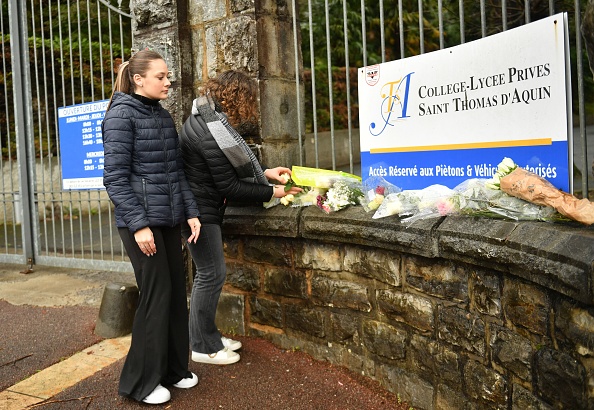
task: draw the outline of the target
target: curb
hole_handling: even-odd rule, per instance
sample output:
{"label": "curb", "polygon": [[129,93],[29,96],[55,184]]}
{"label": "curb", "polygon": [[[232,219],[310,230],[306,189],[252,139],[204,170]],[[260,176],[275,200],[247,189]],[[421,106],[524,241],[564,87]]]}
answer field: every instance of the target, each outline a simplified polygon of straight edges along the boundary
{"label": "curb", "polygon": [[83,380],[120,359],[126,355],[130,347],[131,335],[127,335],[119,338],[107,339],[89,347],[60,362],[53,365],[12,386],[0,393],[0,410],[19,410],[46,401],[57,394]]}

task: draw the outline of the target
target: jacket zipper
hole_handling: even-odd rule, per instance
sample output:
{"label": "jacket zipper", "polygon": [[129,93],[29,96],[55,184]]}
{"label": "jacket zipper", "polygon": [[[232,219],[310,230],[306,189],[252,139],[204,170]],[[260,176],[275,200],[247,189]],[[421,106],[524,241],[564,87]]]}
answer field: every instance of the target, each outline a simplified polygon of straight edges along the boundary
{"label": "jacket zipper", "polygon": [[165,170],[168,182],[169,190],[169,198],[171,213],[171,226],[175,226],[175,209],[174,205],[170,174],[168,165],[167,150],[166,141],[165,136],[163,131],[161,119],[159,115],[160,111],[159,110],[155,111],[154,107],[151,107],[152,111],[157,123],[162,141],[164,157]]}

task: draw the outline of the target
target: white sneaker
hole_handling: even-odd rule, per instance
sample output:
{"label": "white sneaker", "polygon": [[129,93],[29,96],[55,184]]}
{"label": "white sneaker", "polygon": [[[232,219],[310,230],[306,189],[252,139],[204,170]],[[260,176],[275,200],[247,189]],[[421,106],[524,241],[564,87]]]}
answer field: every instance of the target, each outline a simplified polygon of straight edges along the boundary
{"label": "white sneaker", "polygon": [[192,360],[195,362],[211,364],[223,365],[235,363],[240,360],[240,355],[233,351],[225,347],[221,350],[215,353],[211,354],[207,354],[195,352],[192,352]]}
{"label": "white sneaker", "polygon": [[162,386],[163,385],[158,384],[152,392],[141,401],[148,404],[161,404],[166,402],[170,400],[171,396],[169,390]]}
{"label": "white sneaker", "polygon": [[242,347],[242,342],[238,341],[222,336],[221,338],[222,344],[223,342],[224,347],[228,348],[229,350],[236,351]]}
{"label": "white sneaker", "polygon": [[180,381],[172,385],[177,388],[188,389],[193,387],[197,385],[198,383],[198,376],[195,374],[193,372],[191,377],[181,379]]}

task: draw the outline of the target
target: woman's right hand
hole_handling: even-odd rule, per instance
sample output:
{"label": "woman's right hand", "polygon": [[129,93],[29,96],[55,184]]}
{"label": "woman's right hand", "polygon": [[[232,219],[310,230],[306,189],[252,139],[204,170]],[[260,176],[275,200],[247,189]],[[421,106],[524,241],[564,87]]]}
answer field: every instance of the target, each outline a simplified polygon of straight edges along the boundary
{"label": "woman's right hand", "polygon": [[154,255],[156,252],[156,246],[154,240],[153,233],[149,227],[145,227],[135,232],[134,235],[136,241],[140,249],[145,255],[150,256]]}
{"label": "woman's right hand", "polygon": [[289,190],[285,191],[285,185],[274,185],[274,197],[277,198],[281,198],[289,194],[295,195],[302,192],[304,190],[301,188],[296,186],[292,186]]}

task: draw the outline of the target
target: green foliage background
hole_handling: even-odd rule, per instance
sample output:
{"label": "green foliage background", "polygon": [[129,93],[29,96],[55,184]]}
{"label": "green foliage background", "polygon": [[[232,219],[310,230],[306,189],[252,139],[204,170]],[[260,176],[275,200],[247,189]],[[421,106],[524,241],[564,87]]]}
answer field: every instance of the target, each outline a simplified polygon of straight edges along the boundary
{"label": "green foliage background", "polygon": [[[379,0],[365,0],[365,13],[367,61],[363,61],[363,49],[361,0],[327,0],[329,13],[325,13],[326,0],[299,0],[299,15],[301,24],[302,50],[305,70],[304,79],[306,94],[306,132],[314,132],[313,100],[315,95],[315,124],[318,131],[346,128],[348,112],[345,90],[347,63],[350,70],[350,115],[353,128],[358,128],[357,74],[355,68],[421,54],[421,31],[418,17],[422,14],[423,53],[440,50],[438,1],[423,1],[423,12],[419,13],[418,0],[402,0],[403,41],[404,49],[401,48],[398,0],[383,0],[383,24],[385,43],[385,60],[382,60],[382,46],[381,36],[382,24]],[[573,105],[574,115],[578,113],[577,63],[575,29],[575,0],[555,0],[553,13],[568,12],[569,21]],[[461,44],[459,0],[442,0],[443,48]],[[464,1],[464,43],[483,38],[480,1]],[[502,9],[500,0],[485,0],[485,35],[491,35],[502,31]],[[525,24],[525,0],[507,0],[507,30]],[[594,82],[588,67],[588,59],[584,48],[581,57],[584,68],[586,108],[588,118],[594,117]],[[550,15],[549,0],[531,0],[530,5],[530,21],[535,21]],[[332,74],[332,94],[333,106],[330,108],[330,96],[328,84],[328,65]],[[347,62],[345,54],[345,7],[347,19],[346,29],[349,53]],[[312,92],[312,71],[315,79],[315,92]],[[587,1],[581,1],[582,15]],[[333,112],[333,124],[331,124],[329,112]],[[310,29],[310,6],[311,10],[311,34]],[[328,54],[328,37],[330,46]]]}

